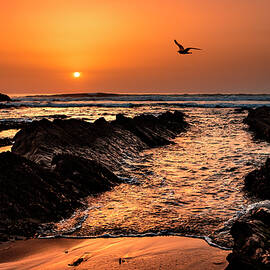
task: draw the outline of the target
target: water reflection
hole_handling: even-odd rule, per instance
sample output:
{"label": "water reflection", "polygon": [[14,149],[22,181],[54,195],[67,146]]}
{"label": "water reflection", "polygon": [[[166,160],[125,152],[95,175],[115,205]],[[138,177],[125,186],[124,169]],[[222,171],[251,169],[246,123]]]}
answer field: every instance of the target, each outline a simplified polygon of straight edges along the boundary
{"label": "water reflection", "polygon": [[270,152],[269,145],[265,142],[254,142],[250,133],[246,132],[246,127],[243,123],[244,113],[240,114],[231,109],[193,109],[184,109],[188,117],[188,121],[191,125],[190,129],[175,139],[175,144],[164,147],[151,149],[142,152],[136,159],[128,163],[123,163],[123,169],[129,172],[130,179],[136,179],[139,185],[125,184],[120,185],[96,198],[92,197],[87,199],[88,209],[79,211],[70,219],[57,224],[57,232],[68,232],[85,216],[82,226],[72,234],[76,235],[98,235],[106,233],[116,234],[125,233],[123,234],[167,231],[198,235],[209,235],[219,228],[239,210],[245,205],[252,203],[252,199],[246,198],[242,191],[243,183],[243,177],[250,171],[261,164]]}
{"label": "water reflection", "polygon": [[1,147],[0,148],[0,154],[2,152],[11,151],[12,145],[7,146]]}

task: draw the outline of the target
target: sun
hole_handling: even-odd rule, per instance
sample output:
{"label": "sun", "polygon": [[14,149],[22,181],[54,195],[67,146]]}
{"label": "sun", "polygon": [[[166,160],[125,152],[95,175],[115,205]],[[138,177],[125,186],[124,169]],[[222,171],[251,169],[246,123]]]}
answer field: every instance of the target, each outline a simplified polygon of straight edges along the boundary
{"label": "sun", "polygon": [[75,78],[79,78],[81,75],[81,73],[79,72],[74,72],[73,75]]}

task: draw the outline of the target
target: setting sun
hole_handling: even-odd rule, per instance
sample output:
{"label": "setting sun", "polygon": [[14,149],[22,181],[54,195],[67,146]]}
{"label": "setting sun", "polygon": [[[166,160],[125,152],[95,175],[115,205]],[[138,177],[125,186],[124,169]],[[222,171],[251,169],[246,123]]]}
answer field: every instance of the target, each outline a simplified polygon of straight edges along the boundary
{"label": "setting sun", "polygon": [[73,75],[75,78],[79,78],[81,75],[81,73],[79,72],[74,72]]}

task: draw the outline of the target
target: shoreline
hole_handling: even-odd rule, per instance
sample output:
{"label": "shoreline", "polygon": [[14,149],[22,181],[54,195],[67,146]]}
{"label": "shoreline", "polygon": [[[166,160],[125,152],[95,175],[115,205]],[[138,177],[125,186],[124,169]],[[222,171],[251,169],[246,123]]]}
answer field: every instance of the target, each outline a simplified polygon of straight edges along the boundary
{"label": "shoreline", "polygon": [[144,233],[142,234],[127,234],[115,235],[107,234],[96,236],[89,236],[65,235],[52,235],[38,236],[34,239],[48,240],[53,239],[57,239],[78,240],[83,240],[104,239],[111,239],[132,238],[141,238],[162,237],[180,237],[192,239],[197,239],[205,241],[209,246],[220,249],[221,250],[228,251],[232,251],[234,247],[230,247],[222,246],[214,242],[211,238],[207,236],[193,235],[186,235],[179,233],[169,233],[165,234],[159,233]]}
{"label": "shoreline", "polygon": [[154,237],[134,237],[112,238],[80,239],[65,239],[61,238],[47,239],[36,239],[22,240],[11,242],[7,242],[0,244],[0,269],[52,269],[121,269],[161,269],[224,269],[228,264],[225,257],[231,252],[213,247],[209,245],[202,239],[177,236],[158,236]]}

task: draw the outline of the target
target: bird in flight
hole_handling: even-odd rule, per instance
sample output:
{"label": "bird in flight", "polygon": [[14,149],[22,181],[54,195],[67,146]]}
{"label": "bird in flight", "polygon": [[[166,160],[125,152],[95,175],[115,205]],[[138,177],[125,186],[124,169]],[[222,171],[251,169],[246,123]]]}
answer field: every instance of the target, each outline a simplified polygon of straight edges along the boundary
{"label": "bird in flight", "polygon": [[181,54],[191,54],[193,53],[189,51],[191,50],[202,50],[202,49],[191,47],[186,48],[186,49],[180,44],[175,40],[174,39],[175,44],[179,47],[178,53]]}

